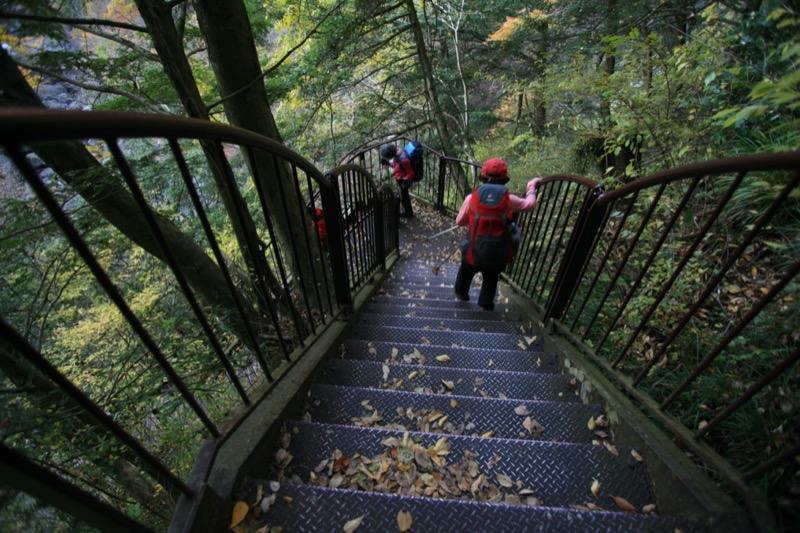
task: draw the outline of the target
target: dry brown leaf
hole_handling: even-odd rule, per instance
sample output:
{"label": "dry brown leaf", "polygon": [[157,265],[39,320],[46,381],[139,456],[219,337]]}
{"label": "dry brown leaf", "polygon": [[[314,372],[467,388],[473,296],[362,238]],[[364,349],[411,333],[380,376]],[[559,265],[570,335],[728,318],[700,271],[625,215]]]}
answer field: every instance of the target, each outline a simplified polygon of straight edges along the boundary
{"label": "dry brown leaf", "polygon": [[646,514],[651,514],[655,512],[656,510],[656,505],[654,504],[648,504],[644,506],[643,505],[642,512]]}
{"label": "dry brown leaf", "polygon": [[417,370],[413,371],[408,375],[407,379],[410,380],[417,376],[419,373],[420,372],[416,371]]}
{"label": "dry brown leaf", "polygon": [[591,485],[591,490],[592,494],[596,497],[598,495],[600,488],[600,483],[596,478]]}
{"label": "dry brown leaf", "polygon": [[451,407],[455,409],[456,408],[457,408],[459,404],[458,403],[455,399],[451,399],[450,402]]}
{"label": "dry brown leaf", "polygon": [[594,431],[596,426],[594,417],[592,415],[589,420],[587,426],[590,431]]}
{"label": "dry brown leaf", "polygon": [[410,530],[413,522],[413,518],[410,512],[404,511],[400,511],[397,516],[397,520],[398,526],[401,532],[404,532]]}
{"label": "dry brown leaf", "polygon": [[543,433],[544,429],[538,421],[529,417],[525,417],[527,418],[523,421],[523,425],[531,435],[539,436]]}
{"label": "dry brown leaf", "polygon": [[389,366],[384,364],[382,367],[383,376],[383,380],[386,381],[387,380],[389,376],[390,370]]}
{"label": "dry brown leaf", "polygon": [[604,442],[603,444],[608,450],[611,454],[617,457],[619,456],[619,452],[618,451],[614,445],[608,442]]}
{"label": "dry brown leaf", "polygon": [[530,412],[526,406],[524,405],[518,405],[514,410],[515,414],[519,415],[520,416],[526,416],[530,414]]}
{"label": "dry brown leaf", "polygon": [[250,507],[246,502],[242,501],[237,501],[234,505],[232,513],[232,517],[230,527],[231,529],[234,528],[244,521],[245,517],[246,517]]}
{"label": "dry brown leaf", "polygon": [[365,515],[361,515],[361,516],[354,519],[348,521],[343,527],[343,531],[346,533],[351,533],[357,529],[360,525]]}
{"label": "dry brown leaf", "polygon": [[636,461],[639,462],[644,462],[644,460],[643,458],[636,450],[632,449],[631,452],[631,454]]}
{"label": "dry brown leaf", "polygon": [[620,496],[615,496],[611,495],[610,497],[612,498],[618,507],[622,510],[626,512],[635,512],[636,508],[626,499]]}
{"label": "dry brown leaf", "polygon": [[447,355],[440,355],[436,357],[436,360],[440,362],[448,362],[452,359]]}
{"label": "dry brown leaf", "polygon": [[506,488],[510,488],[513,487],[513,482],[508,476],[501,474],[497,474],[496,477],[497,480],[500,485]]}
{"label": "dry brown leaf", "polygon": [[484,438],[488,438],[493,436],[493,431],[488,431],[486,432],[481,434],[480,437]]}
{"label": "dry brown leaf", "polygon": [[445,387],[448,390],[453,390],[454,386],[454,385],[453,381],[441,380],[441,382]]}

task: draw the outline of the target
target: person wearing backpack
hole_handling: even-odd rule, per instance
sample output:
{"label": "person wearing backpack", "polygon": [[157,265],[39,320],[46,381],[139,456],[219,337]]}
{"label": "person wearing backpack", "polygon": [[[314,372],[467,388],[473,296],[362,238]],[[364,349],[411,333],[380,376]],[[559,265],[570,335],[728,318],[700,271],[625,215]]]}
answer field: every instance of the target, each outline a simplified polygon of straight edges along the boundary
{"label": "person wearing backpack", "polygon": [[409,191],[413,184],[421,178],[421,172],[415,172],[415,165],[404,149],[398,150],[393,144],[384,144],[380,150],[380,154],[382,161],[389,165],[392,169],[394,173],[394,179],[398,186],[398,194],[402,209],[399,216],[406,218],[413,218],[413,211]]}
{"label": "person wearing backpack", "polygon": [[507,165],[501,158],[491,158],[486,161],[481,170],[481,184],[468,194],[463,203],[456,218],[456,226],[469,226],[469,236],[462,244],[462,261],[455,280],[454,291],[457,298],[463,301],[469,301],[469,288],[476,273],[482,272],[483,282],[478,301],[479,306],[487,310],[494,310],[494,300],[499,276],[507,264],[511,261],[514,251],[512,228],[516,228],[513,219],[514,213],[531,211],[535,208],[537,186],[541,179],[538,177],[528,181],[525,198],[509,193],[504,185],[509,181]]}

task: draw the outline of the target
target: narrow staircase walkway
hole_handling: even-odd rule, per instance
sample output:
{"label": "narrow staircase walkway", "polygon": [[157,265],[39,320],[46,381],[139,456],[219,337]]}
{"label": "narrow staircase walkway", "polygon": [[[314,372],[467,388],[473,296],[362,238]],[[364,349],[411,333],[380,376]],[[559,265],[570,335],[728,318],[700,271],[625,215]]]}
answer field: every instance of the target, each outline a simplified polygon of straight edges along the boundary
{"label": "narrow staircase walkway", "polygon": [[330,360],[324,381],[311,386],[305,418],[288,422],[270,478],[250,481],[242,499],[253,503],[256,518],[247,525],[247,531],[381,531],[689,531],[697,528],[681,519],[656,515],[646,467],[631,449],[613,446],[601,406],[582,404],[570,379],[561,374],[556,356],[545,352],[541,340],[502,295],[493,313],[476,306],[478,287],[473,283],[470,302],[455,301],[452,286],[457,268],[457,257],[440,266],[460,237],[455,233],[428,241],[424,238],[443,228],[423,212],[402,229],[403,256],[359,318],[341,349],[341,358]]}

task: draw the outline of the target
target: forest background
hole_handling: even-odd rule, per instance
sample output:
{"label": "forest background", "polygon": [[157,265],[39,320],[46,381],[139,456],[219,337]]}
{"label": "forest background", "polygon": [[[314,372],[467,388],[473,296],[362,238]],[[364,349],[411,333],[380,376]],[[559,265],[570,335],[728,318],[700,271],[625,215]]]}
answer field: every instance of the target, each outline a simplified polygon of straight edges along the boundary
{"label": "forest background", "polygon": [[[326,171],[353,150],[397,134],[413,135],[455,157],[478,162],[498,156],[509,162],[513,190],[535,175],[570,173],[591,177],[612,188],[646,174],[686,163],[735,155],[798,149],[800,145],[800,16],[788,2],[751,0],[731,1],[505,0],[350,0],[330,1],[179,0],[35,1],[0,1],[0,67],[16,69],[36,96],[49,108],[124,110],[195,117],[247,128],[280,141]],[[199,440],[173,412],[158,375],[141,356],[139,347],[109,304],[93,296],[91,275],[60,244],[60,237],[17,177],[4,167],[0,182],[2,266],[0,316],[17,326],[36,347],[46,350],[68,376],[93,392],[107,410],[135,421],[136,434],[159,451],[182,477],[187,476]],[[175,290],[152,256],[130,243],[97,213],[78,202],[71,205],[84,231],[135,297],[136,311],[148,314],[165,333],[181,329],[188,313],[170,297]],[[75,426],[67,414],[20,395],[12,363],[3,358],[0,438],[37,450],[37,460],[85,481],[101,474],[75,468],[64,439],[87,444],[86,427]],[[170,500],[151,482],[129,472],[129,483],[121,488],[95,488],[134,515],[147,515],[149,521],[168,520]],[[183,372],[193,376],[195,393],[223,386],[204,372],[202,342],[185,355]],[[0,511],[11,520],[41,519],[40,504],[3,492]],[[1,106],[37,104],[5,76],[0,76]],[[752,187],[738,200],[756,211],[763,202],[763,191]],[[798,407],[796,385],[778,409],[795,414]],[[98,457],[115,457],[104,440],[89,445]],[[784,230],[788,245],[796,246],[800,220]],[[230,406],[217,401],[212,414],[217,419],[229,414]],[[166,197],[177,192],[154,180],[151,185]],[[122,468],[98,459],[98,471]],[[743,443],[742,455],[763,452]],[[772,434],[776,427],[747,429]],[[64,198],[75,196],[64,186]]]}

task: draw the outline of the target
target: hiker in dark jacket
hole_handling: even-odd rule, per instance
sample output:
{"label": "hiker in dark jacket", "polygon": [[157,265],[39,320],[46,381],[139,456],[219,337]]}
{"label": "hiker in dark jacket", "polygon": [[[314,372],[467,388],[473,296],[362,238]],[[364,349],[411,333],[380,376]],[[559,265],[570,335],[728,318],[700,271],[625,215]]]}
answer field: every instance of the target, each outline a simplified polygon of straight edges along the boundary
{"label": "hiker in dark jacket", "polygon": [[402,149],[398,150],[393,144],[386,144],[381,147],[380,152],[381,159],[388,164],[393,169],[395,182],[397,182],[401,206],[400,217],[413,218],[413,211],[409,191],[413,183],[415,176],[414,170],[410,160],[405,154]]}
{"label": "hiker in dark jacket", "polygon": [[531,211],[535,208],[537,186],[541,178],[534,178],[528,182],[525,197],[509,194],[505,186],[508,180],[507,164],[500,158],[490,158],[482,167],[480,179],[482,184],[474,189],[465,199],[456,218],[456,226],[469,226],[469,236],[462,244],[462,260],[456,279],[454,289],[457,298],[464,301],[469,301],[469,288],[476,273],[482,272],[483,282],[478,301],[479,306],[487,310],[493,310],[495,294],[500,273],[511,260],[514,253],[507,227],[512,224],[513,213]]}

